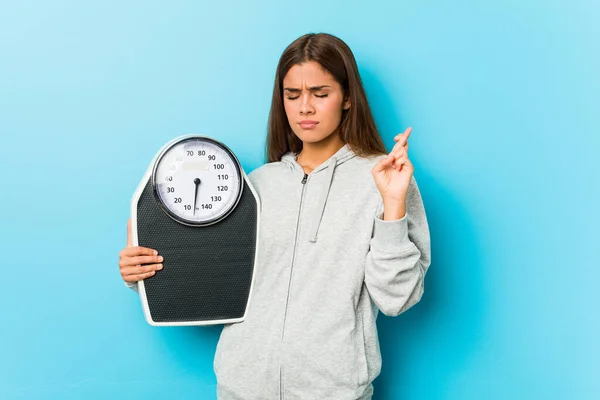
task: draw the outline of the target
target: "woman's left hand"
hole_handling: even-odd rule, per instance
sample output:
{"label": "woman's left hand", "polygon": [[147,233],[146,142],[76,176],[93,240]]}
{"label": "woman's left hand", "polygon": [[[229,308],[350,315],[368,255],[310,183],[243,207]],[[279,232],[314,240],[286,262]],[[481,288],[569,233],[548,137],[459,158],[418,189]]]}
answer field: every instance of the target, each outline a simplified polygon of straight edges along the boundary
{"label": "woman's left hand", "polygon": [[388,156],[380,160],[372,169],[372,175],[383,200],[384,207],[393,208],[401,207],[404,210],[409,185],[414,172],[414,168],[408,157],[408,139],[413,128],[409,127],[404,133],[398,135],[393,139],[397,142]]}

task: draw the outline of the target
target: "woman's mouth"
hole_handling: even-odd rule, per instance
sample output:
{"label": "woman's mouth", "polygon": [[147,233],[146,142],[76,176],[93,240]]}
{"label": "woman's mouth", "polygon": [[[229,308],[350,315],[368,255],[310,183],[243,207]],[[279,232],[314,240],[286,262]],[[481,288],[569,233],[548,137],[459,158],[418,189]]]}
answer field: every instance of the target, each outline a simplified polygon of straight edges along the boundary
{"label": "woman's mouth", "polygon": [[305,120],[299,122],[299,126],[303,129],[311,129],[315,127],[318,123],[317,121],[313,121]]}

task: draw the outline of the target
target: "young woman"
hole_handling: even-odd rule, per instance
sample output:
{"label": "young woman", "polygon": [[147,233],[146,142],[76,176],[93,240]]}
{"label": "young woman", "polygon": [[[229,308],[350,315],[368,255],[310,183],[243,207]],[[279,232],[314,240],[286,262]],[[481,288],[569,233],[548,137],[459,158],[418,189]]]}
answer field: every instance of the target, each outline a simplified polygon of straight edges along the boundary
{"label": "young woman", "polygon": [[[349,399],[370,399],[373,394],[372,382],[381,372],[381,359],[375,318],[380,311],[389,316],[398,315],[419,301],[423,293],[424,276],[430,264],[430,237],[424,208],[408,155],[410,128],[395,138],[396,144],[388,155],[375,125],[352,52],[342,40],[328,34],[309,34],[299,38],[286,48],[278,64],[268,125],[267,152],[269,162],[248,175],[259,195],[262,206],[255,282],[250,306],[245,322],[225,325],[216,349],[214,368],[217,378],[219,399]],[[123,279],[132,287],[138,281],[160,272],[162,259],[153,250],[129,245],[120,254],[120,269]]]}

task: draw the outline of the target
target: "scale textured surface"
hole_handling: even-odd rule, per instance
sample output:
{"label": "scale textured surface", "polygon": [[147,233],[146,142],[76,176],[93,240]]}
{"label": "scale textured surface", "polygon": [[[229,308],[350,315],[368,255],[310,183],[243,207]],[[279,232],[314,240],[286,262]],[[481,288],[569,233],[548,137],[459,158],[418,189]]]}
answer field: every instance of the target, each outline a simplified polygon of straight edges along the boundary
{"label": "scale textured surface", "polygon": [[221,222],[205,227],[192,227],[178,223],[162,210],[154,197],[150,180],[144,190],[137,204],[137,219],[138,241],[140,246],[156,249],[164,258],[163,269],[158,271],[154,276],[144,280],[147,301],[152,319],[156,322],[169,323],[198,321],[202,322],[243,317],[249,296],[253,272],[256,247],[257,203],[252,192],[245,181],[242,196],[236,208]]}

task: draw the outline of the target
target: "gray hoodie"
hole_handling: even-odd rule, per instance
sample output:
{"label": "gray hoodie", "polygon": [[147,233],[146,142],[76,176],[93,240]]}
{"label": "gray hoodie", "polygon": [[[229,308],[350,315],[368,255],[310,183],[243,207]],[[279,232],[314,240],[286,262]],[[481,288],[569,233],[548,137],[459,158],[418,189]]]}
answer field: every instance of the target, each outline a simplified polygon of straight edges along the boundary
{"label": "gray hoodie", "polygon": [[389,316],[398,315],[419,301],[423,293],[424,276],[430,264],[430,236],[424,208],[416,182],[413,177],[407,194],[407,216],[397,221],[382,221],[383,203],[370,171],[383,156],[365,158],[356,156],[347,144],[307,176],[291,152],[284,155],[281,161],[265,164],[248,175],[261,200],[258,253],[254,285],[248,312],[244,322],[224,325],[213,361],[219,400],[269,400],[273,399],[332,400],[370,399],[373,393],[372,381],[379,375],[382,363],[375,319],[379,311]]}
{"label": "gray hoodie", "polygon": [[218,397],[222,400],[318,399],[323,400],[370,399],[373,392],[372,381],[379,375],[382,365],[376,325],[378,310],[389,316],[398,315],[419,301],[423,293],[424,276],[430,264],[430,236],[424,208],[416,182],[413,177],[407,194],[407,216],[397,221],[382,221],[382,200],[371,174],[371,169],[382,156],[369,158],[357,157],[347,144],[307,176],[292,153],[285,154],[280,162],[269,163],[253,171],[249,177],[262,202],[255,284],[245,322],[224,325],[215,355],[214,368],[218,382]]}

